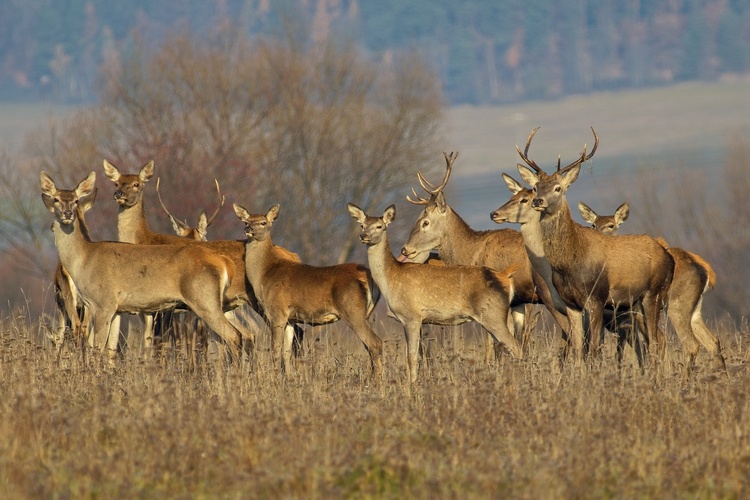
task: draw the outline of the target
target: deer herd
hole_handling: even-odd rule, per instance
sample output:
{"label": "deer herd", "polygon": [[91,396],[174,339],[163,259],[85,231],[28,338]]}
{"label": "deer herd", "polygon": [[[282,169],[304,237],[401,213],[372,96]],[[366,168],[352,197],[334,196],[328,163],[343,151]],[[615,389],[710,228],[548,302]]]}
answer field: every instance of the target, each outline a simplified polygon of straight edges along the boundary
{"label": "deer herd", "polygon": [[[93,347],[104,349],[111,364],[119,357],[120,315],[137,313],[143,317],[143,346],[154,346],[156,315],[188,310],[205,325],[231,363],[241,359],[254,359],[256,332],[235,316],[235,309],[247,304],[263,318],[271,332],[271,353],[274,366],[288,373],[293,355],[301,346],[304,325],[322,325],[342,320],[357,335],[369,355],[372,375],[382,377],[384,343],[372,328],[371,314],[382,294],[390,315],[402,324],[406,342],[408,381],[417,382],[422,324],[453,326],[474,320],[488,335],[485,363],[494,356],[521,358],[528,354],[529,336],[536,307],[546,308],[561,332],[561,359],[594,360],[599,359],[606,330],[617,334],[617,360],[621,362],[626,343],[632,345],[641,368],[665,358],[667,338],[658,321],[663,310],[672,324],[685,353],[687,372],[693,369],[700,345],[708,351],[716,368],[726,370],[720,343],[702,319],[703,294],[715,285],[715,272],[702,257],[647,235],[616,235],[619,226],[629,218],[629,206],[624,202],[611,217],[598,215],[581,201],[578,206],[582,219],[594,227],[585,227],[574,222],[565,193],[598,148],[599,138],[592,127],[595,143],[588,155],[585,147],[577,160],[548,174],[528,154],[536,129],[532,131],[520,156],[519,175],[529,188],[503,172],[511,199],[490,214],[493,222],[520,224],[520,231],[508,228],[475,232],[449,205],[444,191],[458,153],[445,154],[446,170],[442,183],[432,184],[419,172],[418,181],[429,197],[407,196],[409,203],[425,206],[396,259],[387,239],[387,228],[396,217],[396,206],[390,205],[380,215],[371,215],[349,202],[348,211],[361,227],[360,240],[367,248],[367,265],[352,263],[321,267],[303,264],[297,255],[272,243],[272,227],[281,212],[277,204],[264,213],[253,213],[236,203],[233,210],[244,226],[245,240],[207,240],[206,233],[225,201],[216,182],[219,204],[210,218],[203,211],[195,229],[174,217],[163,203],[156,180],[159,203],[171,221],[176,236],[152,231],[147,223],[143,192],[156,171],[152,160],[134,174],[126,174],[104,159],[104,173],[114,184],[114,199],[118,206],[118,241],[91,241],[84,216],[96,200],[95,171],[73,189],[62,189],[43,171],[40,176],[43,203],[54,215],[53,232],[59,260],[54,279],[60,321],[55,340],[59,348],[67,330]],[[436,251],[440,259],[429,258]]]}

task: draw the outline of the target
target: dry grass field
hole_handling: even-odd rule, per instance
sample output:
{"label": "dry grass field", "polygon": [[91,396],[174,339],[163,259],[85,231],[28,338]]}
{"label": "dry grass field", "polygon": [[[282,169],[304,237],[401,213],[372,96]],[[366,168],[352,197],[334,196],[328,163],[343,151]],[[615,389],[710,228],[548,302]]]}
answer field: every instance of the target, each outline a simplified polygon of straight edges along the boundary
{"label": "dry grass field", "polygon": [[385,379],[379,383],[368,378],[366,353],[352,333],[328,328],[314,329],[306,341],[308,350],[287,379],[270,367],[267,334],[261,337],[257,365],[251,374],[237,366],[218,371],[203,363],[192,370],[181,349],[152,360],[139,350],[136,329],[123,361],[112,370],[97,357],[67,346],[58,362],[44,338],[46,326],[21,315],[4,321],[0,342],[0,494],[7,498],[218,497],[222,498],[335,497],[436,498],[742,498],[750,494],[750,411],[747,406],[750,383],[750,354],[746,332],[720,331],[729,367],[728,374],[711,370],[705,352],[699,359],[700,369],[685,379],[676,340],[671,340],[668,361],[641,374],[631,353],[620,370],[614,360],[614,339],[609,339],[602,361],[592,367],[558,366],[556,336],[541,324],[525,361],[506,360],[487,368],[480,361],[482,339],[472,327],[437,330],[430,335],[430,357],[415,388],[406,384],[403,340],[396,322],[381,315],[373,320],[387,344]]}
{"label": "dry grass field", "polygon": [[[528,356],[522,361],[503,359],[486,368],[482,363],[484,335],[471,326],[428,330],[429,362],[424,361],[417,386],[407,384],[404,340],[400,324],[386,316],[381,303],[373,320],[375,330],[386,342],[384,380],[370,380],[367,354],[352,332],[334,327],[307,329],[306,352],[286,378],[271,366],[267,331],[260,335],[256,367],[216,368],[203,361],[194,366],[182,348],[165,348],[155,358],[140,349],[138,321],[133,318],[122,361],[110,368],[102,356],[67,344],[58,358],[48,338],[55,320],[16,309],[0,316],[0,495],[4,498],[739,498],[750,498],[750,331],[745,320],[708,322],[722,340],[728,371],[714,371],[704,350],[700,353],[697,371],[686,377],[679,342],[670,332],[667,359],[640,371],[630,350],[622,367],[615,363],[615,338],[608,337],[601,360],[584,367],[558,363],[558,335],[544,317],[537,327]],[[605,185],[613,168],[630,158],[643,165],[650,157],[687,147],[720,150],[733,132],[750,136],[746,102],[750,83],[743,81],[564,99],[555,103],[530,103],[499,108],[452,108],[447,114],[447,148],[461,151],[447,197],[472,226],[492,228],[488,213],[509,197],[498,172],[512,172],[517,159],[515,148],[535,125],[542,125],[533,154],[545,166],[559,154],[574,156],[592,139],[588,127],[593,124],[603,140],[593,166],[571,190],[573,200],[587,199],[587,191]],[[23,130],[70,111],[40,107],[30,111],[2,104],[0,130],[4,142],[18,144]]]}

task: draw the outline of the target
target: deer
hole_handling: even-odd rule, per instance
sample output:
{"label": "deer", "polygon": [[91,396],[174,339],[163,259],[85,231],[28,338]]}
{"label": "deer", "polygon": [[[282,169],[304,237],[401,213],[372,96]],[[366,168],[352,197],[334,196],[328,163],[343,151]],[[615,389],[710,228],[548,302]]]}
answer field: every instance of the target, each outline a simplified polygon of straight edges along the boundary
{"label": "deer", "polygon": [[551,282],[569,311],[576,313],[587,312],[589,321],[586,347],[581,336],[582,328],[571,325],[580,321],[568,314],[576,358],[580,360],[585,347],[597,358],[599,351],[604,309],[607,304],[617,308],[621,306],[643,308],[645,327],[644,334],[649,342],[653,337],[658,358],[663,359],[666,346],[658,327],[658,319],[662,306],[666,300],[674,269],[674,260],[657,240],[647,235],[607,236],[573,222],[566,196],[567,189],[577,178],[583,163],[589,161],[598,148],[599,139],[592,126],[595,142],[588,156],[585,145],[580,157],[561,169],[559,156],[557,171],[548,175],[528,155],[531,142],[539,127],[530,133],[524,152],[517,146],[517,151],[525,164],[517,167],[522,178],[533,190],[532,208],[540,212],[540,224],[545,258],[549,263],[552,271]]}
{"label": "deer", "polygon": [[367,267],[353,263],[348,263],[322,267],[309,265],[280,257],[274,250],[271,234],[271,229],[279,214],[280,205],[274,205],[264,214],[252,214],[241,205],[233,204],[234,212],[243,224],[246,237],[245,268],[248,279],[262,308],[266,320],[272,331],[272,352],[274,365],[279,367],[285,372],[291,368],[291,330],[287,326],[293,321],[314,325],[323,325],[343,320],[362,342],[370,357],[372,373],[379,379],[382,375],[383,367],[382,363],[383,343],[370,327],[369,318],[380,297],[380,293]]}
{"label": "deer", "polygon": [[[240,278],[233,281],[227,291],[224,308],[229,318],[237,327],[241,326],[234,316],[234,310],[246,303],[261,316],[263,315],[251,286],[245,277],[245,242],[237,240],[223,240],[199,241],[174,235],[164,234],[151,230],[146,219],[143,196],[145,184],[155,175],[155,166],[152,160],[142,166],[137,174],[124,174],[114,165],[105,159],[103,165],[105,174],[115,185],[114,199],[118,205],[118,239],[123,242],[154,245],[177,245],[181,246],[194,245],[204,246],[214,252],[231,260]],[[295,353],[301,352],[303,333],[299,326],[294,326]],[[299,256],[280,247],[275,247],[274,251],[281,257],[299,261]],[[146,329],[146,345],[153,344],[153,328],[148,329],[148,323]]]}
{"label": "deer", "polygon": [[[680,341],[688,356],[687,370],[689,374],[694,368],[696,358],[701,345],[708,351],[714,361],[714,365],[720,369],[726,371],[726,364],[719,339],[711,332],[702,317],[702,306],[704,294],[715,286],[716,275],[711,265],[704,259],[696,254],[680,248],[669,246],[663,242],[674,261],[674,274],[668,293],[668,302],[667,315],[674,327]],[[597,231],[606,235],[616,235],[619,227],[629,217],[629,206],[626,202],[620,205],[613,215],[599,215],[585,203],[579,201],[578,206],[581,217]]]}
{"label": "deer", "polygon": [[407,362],[408,378],[411,384],[416,384],[418,377],[418,358],[422,323],[452,326],[475,321],[514,358],[523,358],[523,351],[521,345],[508,329],[507,318],[514,292],[513,274],[519,269],[518,263],[498,272],[488,267],[473,266],[429,265],[400,261],[394,257],[387,239],[387,226],[395,220],[396,212],[395,204],[388,206],[380,217],[369,216],[360,208],[350,202],[347,207],[350,214],[361,226],[360,241],[367,246],[367,258],[373,279],[380,290],[392,315],[403,325],[407,349]]}
{"label": "deer", "polygon": [[[544,253],[544,247],[540,222],[540,213],[531,206],[535,193],[506,173],[502,173],[503,180],[512,194],[511,198],[502,206],[490,214],[490,218],[496,223],[517,223],[521,225],[520,231],[523,236],[527,254],[532,264],[537,290],[543,302],[559,326],[562,332],[563,347],[561,361],[565,361],[569,347],[569,340],[572,336],[571,327],[583,328],[579,312],[568,308],[552,283],[552,268]],[[633,347],[642,371],[645,363],[645,353],[644,348],[635,332],[630,318],[631,310],[614,311],[610,306],[605,311],[607,321],[606,328],[618,332],[617,356],[618,366],[621,366],[624,350],[624,343],[629,342]],[[582,337],[583,333],[580,329],[576,334]],[[573,319],[572,324],[568,320],[569,315]]]}
{"label": "deer", "polygon": [[[114,363],[118,357],[119,313],[153,313],[182,305],[187,306],[226,342],[231,359],[238,359],[243,334],[228,321],[223,312],[226,291],[235,275],[235,267],[230,259],[201,246],[161,246],[132,244],[108,241],[91,241],[81,216],[94,203],[96,175],[93,171],[72,190],[59,189],[48,174],[41,172],[40,181],[43,202],[47,209],[54,214],[53,232],[60,261],[70,275],[91,318],[91,323],[95,338],[105,338],[106,350],[110,363]],[[249,342],[255,342],[251,332],[247,332]]]}
{"label": "deer", "polygon": [[157,178],[156,187],[157,198],[162,209],[170,220],[173,229],[177,236],[192,239],[198,241],[207,241],[207,232],[208,228],[213,222],[224,205],[226,200],[225,196],[221,194],[218,180],[215,179],[216,190],[219,200],[218,206],[209,218],[204,210],[201,211],[196,226],[192,227],[185,222],[178,219],[168,210],[161,197],[160,192],[160,178]]}
{"label": "deer", "polygon": [[[528,349],[529,328],[525,328],[526,319],[532,313],[526,306],[541,303],[534,281],[531,264],[526,254],[522,235],[517,231],[510,229],[479,231],[473,229],[451,208],[446,199],[444,191],[450,177],[454,163],[458,156],[458,152],[443,153],[447,167],[442,181],[436,185],[429,182],[420,171],[417,176],[422,189],[429,194],[429,198],[423,198],[412,188],[413,197],[407,195],[406,199],[412,204],[425,207],[417,219],[406,242],[401,249],[401,256],[412,262],[422,262],[427,259],[430,251],[436,250],[442,261],[449,265],[463,265],[486,266],[496,270],[502,270],[515,263],[520,267],[514,275],[514,294],[511,306],[514,328],[517,338],[522,339],[522,346]],[[485,362],[489,362],[492,352],[492,344],[489,343],[485,356]]]}
{"label": "deer", "polygon": [[[70,331],[73,338],[78,344],[82,345],[83,337],[87,334],[88,324],[83,304],[79,296],[77,288],[70,275],[59,260],[53,276],[53,282],[55,293],[55,301],[58,312],[58,329],[52,340],[60,356],[65,340],[66,331]],[[93,205],[89,203],[82,207],[80,214],[82,230],[88,235],[88,231],[84,217],[84,211]]]}

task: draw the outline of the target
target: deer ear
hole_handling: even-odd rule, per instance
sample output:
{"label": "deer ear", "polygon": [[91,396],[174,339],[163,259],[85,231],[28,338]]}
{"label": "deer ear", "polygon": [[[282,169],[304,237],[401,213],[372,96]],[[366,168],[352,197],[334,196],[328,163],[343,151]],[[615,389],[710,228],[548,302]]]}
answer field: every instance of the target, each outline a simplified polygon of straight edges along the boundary
{"label": "deer ear", "polygon": [[207,233],[208,221],[206,212],[202,211],[199,217],[196,229],[204,238]]}
{"label": "deer ear", "polygon": [[386,226],[390,224],[394,219],[395,221],[396,212],[396,208],[393,204],[388,207],[385,210],[382,218],[386,225]]}
{"label": "deer ear", "polygon": [[360,223],[363,223],[367,217],[366,213],[361,209],[357,206],[351,203],[347,203],[347,209],[351,216]]}
{"label": "deer ear", "polygon": [[583,220],[590,224],[594,224],[596,219],[597,215],[592,209],[583,202],[579,200],[578,205],[579,211]]}
{"label": "deer ear", "polygon": [[503,179],[511,193],[515,195],[516,194],[524,189],[524,187],[509,175],[503,172],[502,175]]}
{"label": "deer ear", "polygon": [[629,216],[629,203],[625,202],[619,206],[615,213],[615,219],[618,226],[627,220]]}
{"label": "deer ear", "polygon": [[447,210],[447,204],[444,193],[440,190],[435,197],[435,205],[439,213],[444,214]]}
{"label": "deer ear", "polygon": [[79,206],[82,212],[83,213],[87,212],[93,205],[97,195],[98,189],[94,188],[90,194],[84,196],[79,199]]}
{"label": "deer ear", "polygon": [[51,178],[46,172],[42,171],[40,174],[40,181],[41,189],[43,194],[51,197],[57,190],[56,186],[54,182]]}
{"label": "deer ear", "polygon": [[110,163],[108,160],[104,159],[103,164],[105,175],[109,179],[114,182],[117,182],[121,176],[121,174],[117,168],[117,167]]}
{"label": "deer ear", "polygon": [[177,219],[170,214],[169,218],[174,231],[178,236],[184,237],[188,236],[190,232],[190,228],[184,222]]}
{"label": "deer ear", "polygon": [[96,187],[95,189],[96,176],[95,172],[92,171],[84,180],[79,183],[75,190],[76,196],[80,199],[89,196],[93,193],[95,197]]}
{"label": "deer ear", "polygon": [[144,165],[141,169],[139,173],[139,177],[142,182],[146,182],[151,179],[155,172],[155,165],[153,159],[151,161]]}
{"label": "deer ear", "polygon": [[581,164],[578,164],[568,170],[563,171],[561,175],[562,182],[566,189],[577,179],[581,168]]}
{"label": "deer ear", "polygon": [[270,222],[274,222],[277,218],[279,214],[280,206],[279,204],[274,204],[269,210],[266,215],[266,217]]}
{"label": "deer ear", "polygon": [[249,212],[243,207],[235,203],[233,205],[234,212],[240,220],[245,221],[249,218]]}
{"label": "deer ear", "polygon": [[520,176],[521,176],[522,180],[528,184],[533,187],[538,183],[539,179],[538,175],[526,166],[521,164],[517,164],[517,168]]}

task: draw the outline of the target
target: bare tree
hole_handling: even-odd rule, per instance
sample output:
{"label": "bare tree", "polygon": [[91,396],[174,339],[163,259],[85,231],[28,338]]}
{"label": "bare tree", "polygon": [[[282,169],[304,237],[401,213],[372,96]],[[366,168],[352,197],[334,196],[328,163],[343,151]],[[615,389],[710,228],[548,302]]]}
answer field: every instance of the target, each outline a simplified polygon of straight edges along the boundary
{"label": "bare tree", "polygon": [[[290,212],[302,215],[279,226],[276,239],[314,265],[342,261],[350,256],[356,235],[345,212],[346,200],[357,199],[366,210],[403,196],[416,165],[428,174],[437,166],[432,160],[438,144],[443,102],[438,78],[420,55],[412,52],[375,62],[348,42],[335,43],[332,37],[316,43],[294,37],[250,39],[245,32],[225,23],[200,36],[183,31],[170,36],[154,51],[143,44],[105,62],[100,74],[100,103],[77,112],[71,119],[51,123],[30,133],[22,150],[23,161],[1,169],[5,175],[34,179],[43,169],[64,183],[73,183],[101,164],[103,157],[131,169],[153,159],[160,173],[164,201],[182,218],[192,218],[214,202],[212,192],[204,188],[218,179],[225,188],[228,200],[241,200],[255,210],[279,202]],[[51,279],[56,258],[44,223],[38,223],[40,206],[35,186],[9,178],[7,184],[17,198],[3,213],[0,244],[13,245],[26,255],[25,267]],[[105,203],[112,186],[102,185],[102,201],[88,218],[94,240],[116,238],[115,203]],[[213,237],[227,239],[242,237],[230,212],[219,213],[212,227]],[[171,232],[167,221],[160,213],[154,189],[146,189],[149,222],[160,232]]]}

